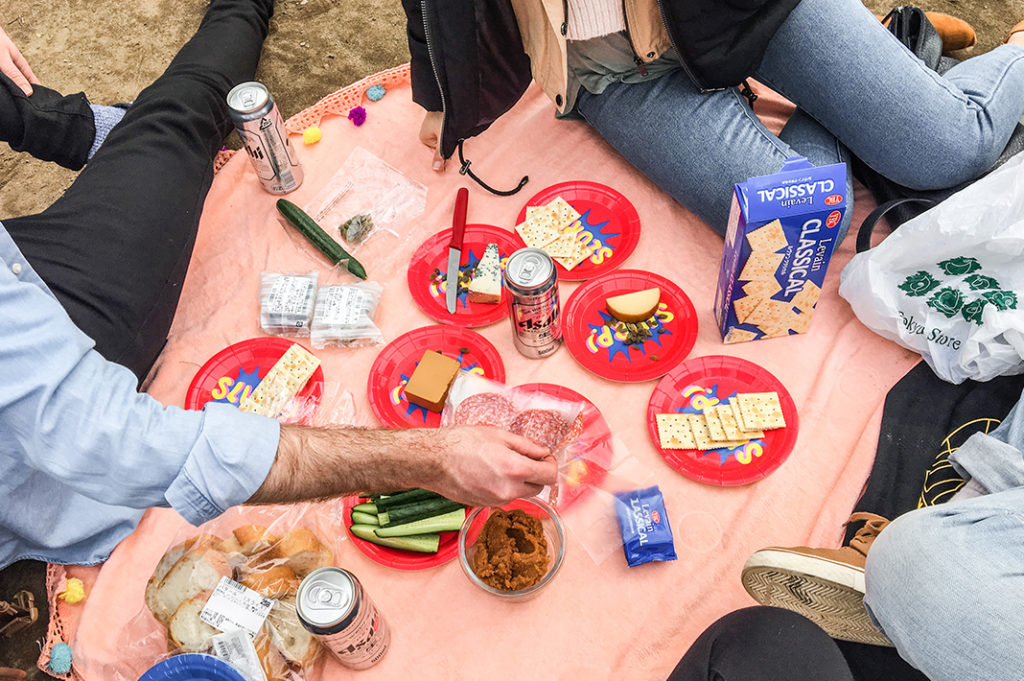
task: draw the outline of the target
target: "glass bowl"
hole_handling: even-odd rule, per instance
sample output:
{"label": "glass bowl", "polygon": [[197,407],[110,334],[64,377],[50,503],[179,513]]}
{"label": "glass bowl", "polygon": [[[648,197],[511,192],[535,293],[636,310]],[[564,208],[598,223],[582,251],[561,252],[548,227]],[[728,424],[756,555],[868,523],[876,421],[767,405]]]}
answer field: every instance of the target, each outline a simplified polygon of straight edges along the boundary
{"label": "glass bowl", "polygon": [[[552,580],[563,562],[565,550],[565,531],[563,523],[555,509],[547,503],[537,498],[515,500],[499,507],[479,507],[469,513],[459,533],[458,549],[460,565],[471,582],[484,591],[506,600],[526,600],[534,596]],[[512,591],[495,588],[482,581],[474,572],[472,564],[477,551],[476,542],[487,520],[495,508],[507,511],[520,509],[531,515],[540,519],[547,542],[549,562],[547,571],[541,580],[532,586],[520,590]]]}

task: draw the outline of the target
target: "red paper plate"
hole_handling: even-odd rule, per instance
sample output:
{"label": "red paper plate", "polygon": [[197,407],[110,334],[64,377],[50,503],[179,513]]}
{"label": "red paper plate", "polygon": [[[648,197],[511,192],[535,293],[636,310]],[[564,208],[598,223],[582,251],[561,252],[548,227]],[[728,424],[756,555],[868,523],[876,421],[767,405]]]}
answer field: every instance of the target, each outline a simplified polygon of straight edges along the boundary
{"label": "red paper plate", "polygon": [[600,410],[587,398],[573,390],[560,385],[545,383],[532,383],[516,386],[513,390],[527,393],[540,393],[561,400],[584,403],[584,431],[580,438],[591,444],[584,457],[578,456],[566,464],[566,478],[562,483],[557,502],[557,509],[563,512],[581,498],[585,497],[592,487],[599,487],[607,475],[607,469],[612,460],[612,433]]}
{"label": "red paper plate", "polygon": [[[603,378],[623,382],[640,382],[655,379],[667,373],[684,360],[694,346],[698,325],[694,306],[680,287],[661,275],[638,270],[619,270],[590,281],[578,288],[567,300],[563,318],[563,338],[572,356],[586,369]],[[661,303],[653,321],[645,322],[653,335],[638,345],[626,345],[624,334],[615,330],[619,323],[607,312],[605,302],[608,297],[654,287],[661,289]]]}
{"label": "red paper plate", "polygon": [[[791,397],[779,380],[765,369],[751,362],[731,356],[710,356],[689,360],[664,377],[657,385],[650,399],[647,412],[650,438],[668,464],[686,476],[704,483],[723,486],[745,485],[763,479],[781,465],[790,454],[796,442],[799,426],[797,409]],[[765,437],[731,450],[722,449],[705,452],[693,450],[661,449],[655,415],[659,413],[702,413],[705,408],[729,401],[737,392],[778,392],[787,427],[765,432]]]}
{"label": "red paper plate", "polygon": [[[377,563],[390,567],[405,570],[421,570],[445,564],[457,556],[458,550],[458,531],[441,532],[438,552],[434,554],[421,553],[381,546],[362,539],[348,532],[349,537],[360,551]],[[343,503],[344,513],[344,522],[346,530],[352,526],[351,513],[352,507],[369,499],[351,496],[345,498]]]}
{"label": "red paper plate", "polygon": [[505,374],[503,363],[498,352],[488,340],[476,332],[464,328],[441,325],[434,325],[416,329],[397,338],[380,352],[370,370],[367,389],[370,403],[375,415],[383,425],[396,428],[419,427],[439,427],[441,415],[409,403],[404,394],[404,387],[426,349],[434,350],[459,360],[463,369],[500,382],[504,382]]}
{"label": "red paper plate", "polygon": [[[249,394],[264,377],[271,368],[295,342],[289,339],[274,337],[261,337],[247,340],[228,346],[215,355],[202,366],[193,379],[186,394],[185,409],[201,410],[207,402],[218,402],[231,404],[237,407],[241,399]],[[298,393],[291,408],[278,419],[285,423],[298,423],[307,421],[314,414],[322,399],[324,387],[324,376],[322,368],[318,367],[304,388]]]}
{"label": "red paper plate", "polygon": [[[413,254],[408,270],[408,285],[413,298],[422,311],[435,320],[460,326],[475,327],[493,324],[508,315],[508,305],[503,288],[502,300],[497,304],[472,303],[468,301],[468,290],[460,289],[454,314],[448,314],[445,300],[448,251],[452,233],[450,228],[428,238]],[[480,260],[488,243],[497,243],[502,266],[509,255],[522,247],[512,232],[491,225],[471,224],[466,226],[460,264],[460,273],[473,268]]]}
{"label": "red paper plate", "polygon": [[[533,206],[544,205],[561,196],[582,216],[572,227],[580,233],[583,241],[596,249],[592,256],[571,270],[567,270],[556,262],[556,268],[560,281],[586,281],[621,266],[637,247],[640,236],[640,220],[637,211],[628,199],[617,191],[605,185],[589,181],[569,181],[550,186],[532,197],[519,213],[516,224],[521,224],[526,218],[526,209]],[[515,238],[520,247],[527,245],[516,233]]]}

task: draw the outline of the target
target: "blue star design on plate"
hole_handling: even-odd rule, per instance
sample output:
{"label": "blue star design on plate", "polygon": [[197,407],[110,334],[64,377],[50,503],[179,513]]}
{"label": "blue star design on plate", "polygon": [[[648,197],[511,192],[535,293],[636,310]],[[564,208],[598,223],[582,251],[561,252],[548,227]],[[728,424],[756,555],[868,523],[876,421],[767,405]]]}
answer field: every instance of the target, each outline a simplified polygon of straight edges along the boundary
{"label": "blue star design on plate", "polygon": [[[420,413],[424,425],[427,420],[427,410],[423,407],[413,404],[406,399],[403,391],[401,399],[405,401],[407,405],[406,418],[410,418],[415,413]],[[463,360],[465,353],[460,352],[457,358],[463,370],[471,370],[477,367],[479,363],[474,363],[469,365],[463,366]],[[404,386],[408,383],[410,376],[400,373],[400,385]],[[418,366],[418,360],[415,365]]]}
{"label": "blue star design on plate", "polygon": [[614,361],[618,353],[625,355],[626,361],[632,362],[629,352],[631,347],[646,355],[646,347],[648,342],[652,341],[661,347],[660,335],[672,335],[664,326],[660,318],[655,315],[657,325],[649,329],[652,335],[641,344],[630,345],[616,337],[615,328],[618,323],[611,315],[601,309],[596,310],[602,319],[602,324],[588,324],[592,334],[601,336],[605,328],[609,329],[611,338],[611,345],[607,347],[608,355],[607,361],[610,363]]}
{"label": "blue star design on plate", "polygon": [[[211,402],[232,404],[236,406],[241,400],[241,395],[244,391],[243,387],[239,392],[235,393],[235,387],[240,383],[247,385],[254,389],[261,381],[258,375],[260,367],[258,365],[255,371],[251,373],[247,373],[239,366],[238,371],[238,375],[228,393],[225,397],[215,400]],[[229,399],[233,394],[236,397],[235,402]]]}
{"label": "blue star design on plate", "polygon": [[[442,271],[438,268],[440,274],[432,278],[430,283],[434,284],[436,287],[435,297],[443,301],[445,297],[445,290],[443,287],[447,275],[447,271]],[[472,249],[468,249],[467,264],[459,267],[460,275],[468,271],[474,270],[480,261]],[[468,287],[460,285],[457,297],[463,308],[468,308]],[[447,257],[447,250],[445,250],[445,260]],[[448,264],[446,259],[444,264]]]}
{"label": "blue star design on plate", "polygon": [[614,249],[614,247],[608,244],[608,240],[621,236],[621,232],[604,231],[604,228],[610,224],[610,219],[600,223],[591,223],[589,220],[591,210],[589,209],[580,216],[579,221],[584,231],[592,235],[595,240],[599,240],[602,244]]}

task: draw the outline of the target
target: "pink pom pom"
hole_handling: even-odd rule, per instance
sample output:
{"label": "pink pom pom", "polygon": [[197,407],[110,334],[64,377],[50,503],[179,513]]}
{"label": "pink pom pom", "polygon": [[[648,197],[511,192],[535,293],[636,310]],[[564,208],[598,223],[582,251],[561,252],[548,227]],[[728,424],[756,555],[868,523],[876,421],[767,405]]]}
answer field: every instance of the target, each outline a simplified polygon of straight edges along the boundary
{"label": "pink pom pom", "polygon": [[366,118],[366,111],[361,105],[351,109],[348,115],[348,119],[352,121],[354,125],[359,126],[365,122]]}

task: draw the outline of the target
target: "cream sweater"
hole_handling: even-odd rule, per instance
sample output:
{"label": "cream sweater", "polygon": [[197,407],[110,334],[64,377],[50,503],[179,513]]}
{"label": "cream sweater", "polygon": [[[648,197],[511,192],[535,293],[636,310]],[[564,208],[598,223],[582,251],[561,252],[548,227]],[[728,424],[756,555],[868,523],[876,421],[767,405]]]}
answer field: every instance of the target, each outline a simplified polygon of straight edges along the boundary
{"label": "cream sweater", "polygon": [[568,0],[568,22],[567,39],[572,40],[585,40],[598,37],[625,30],[626,26],[623,8],[621,0]]}

